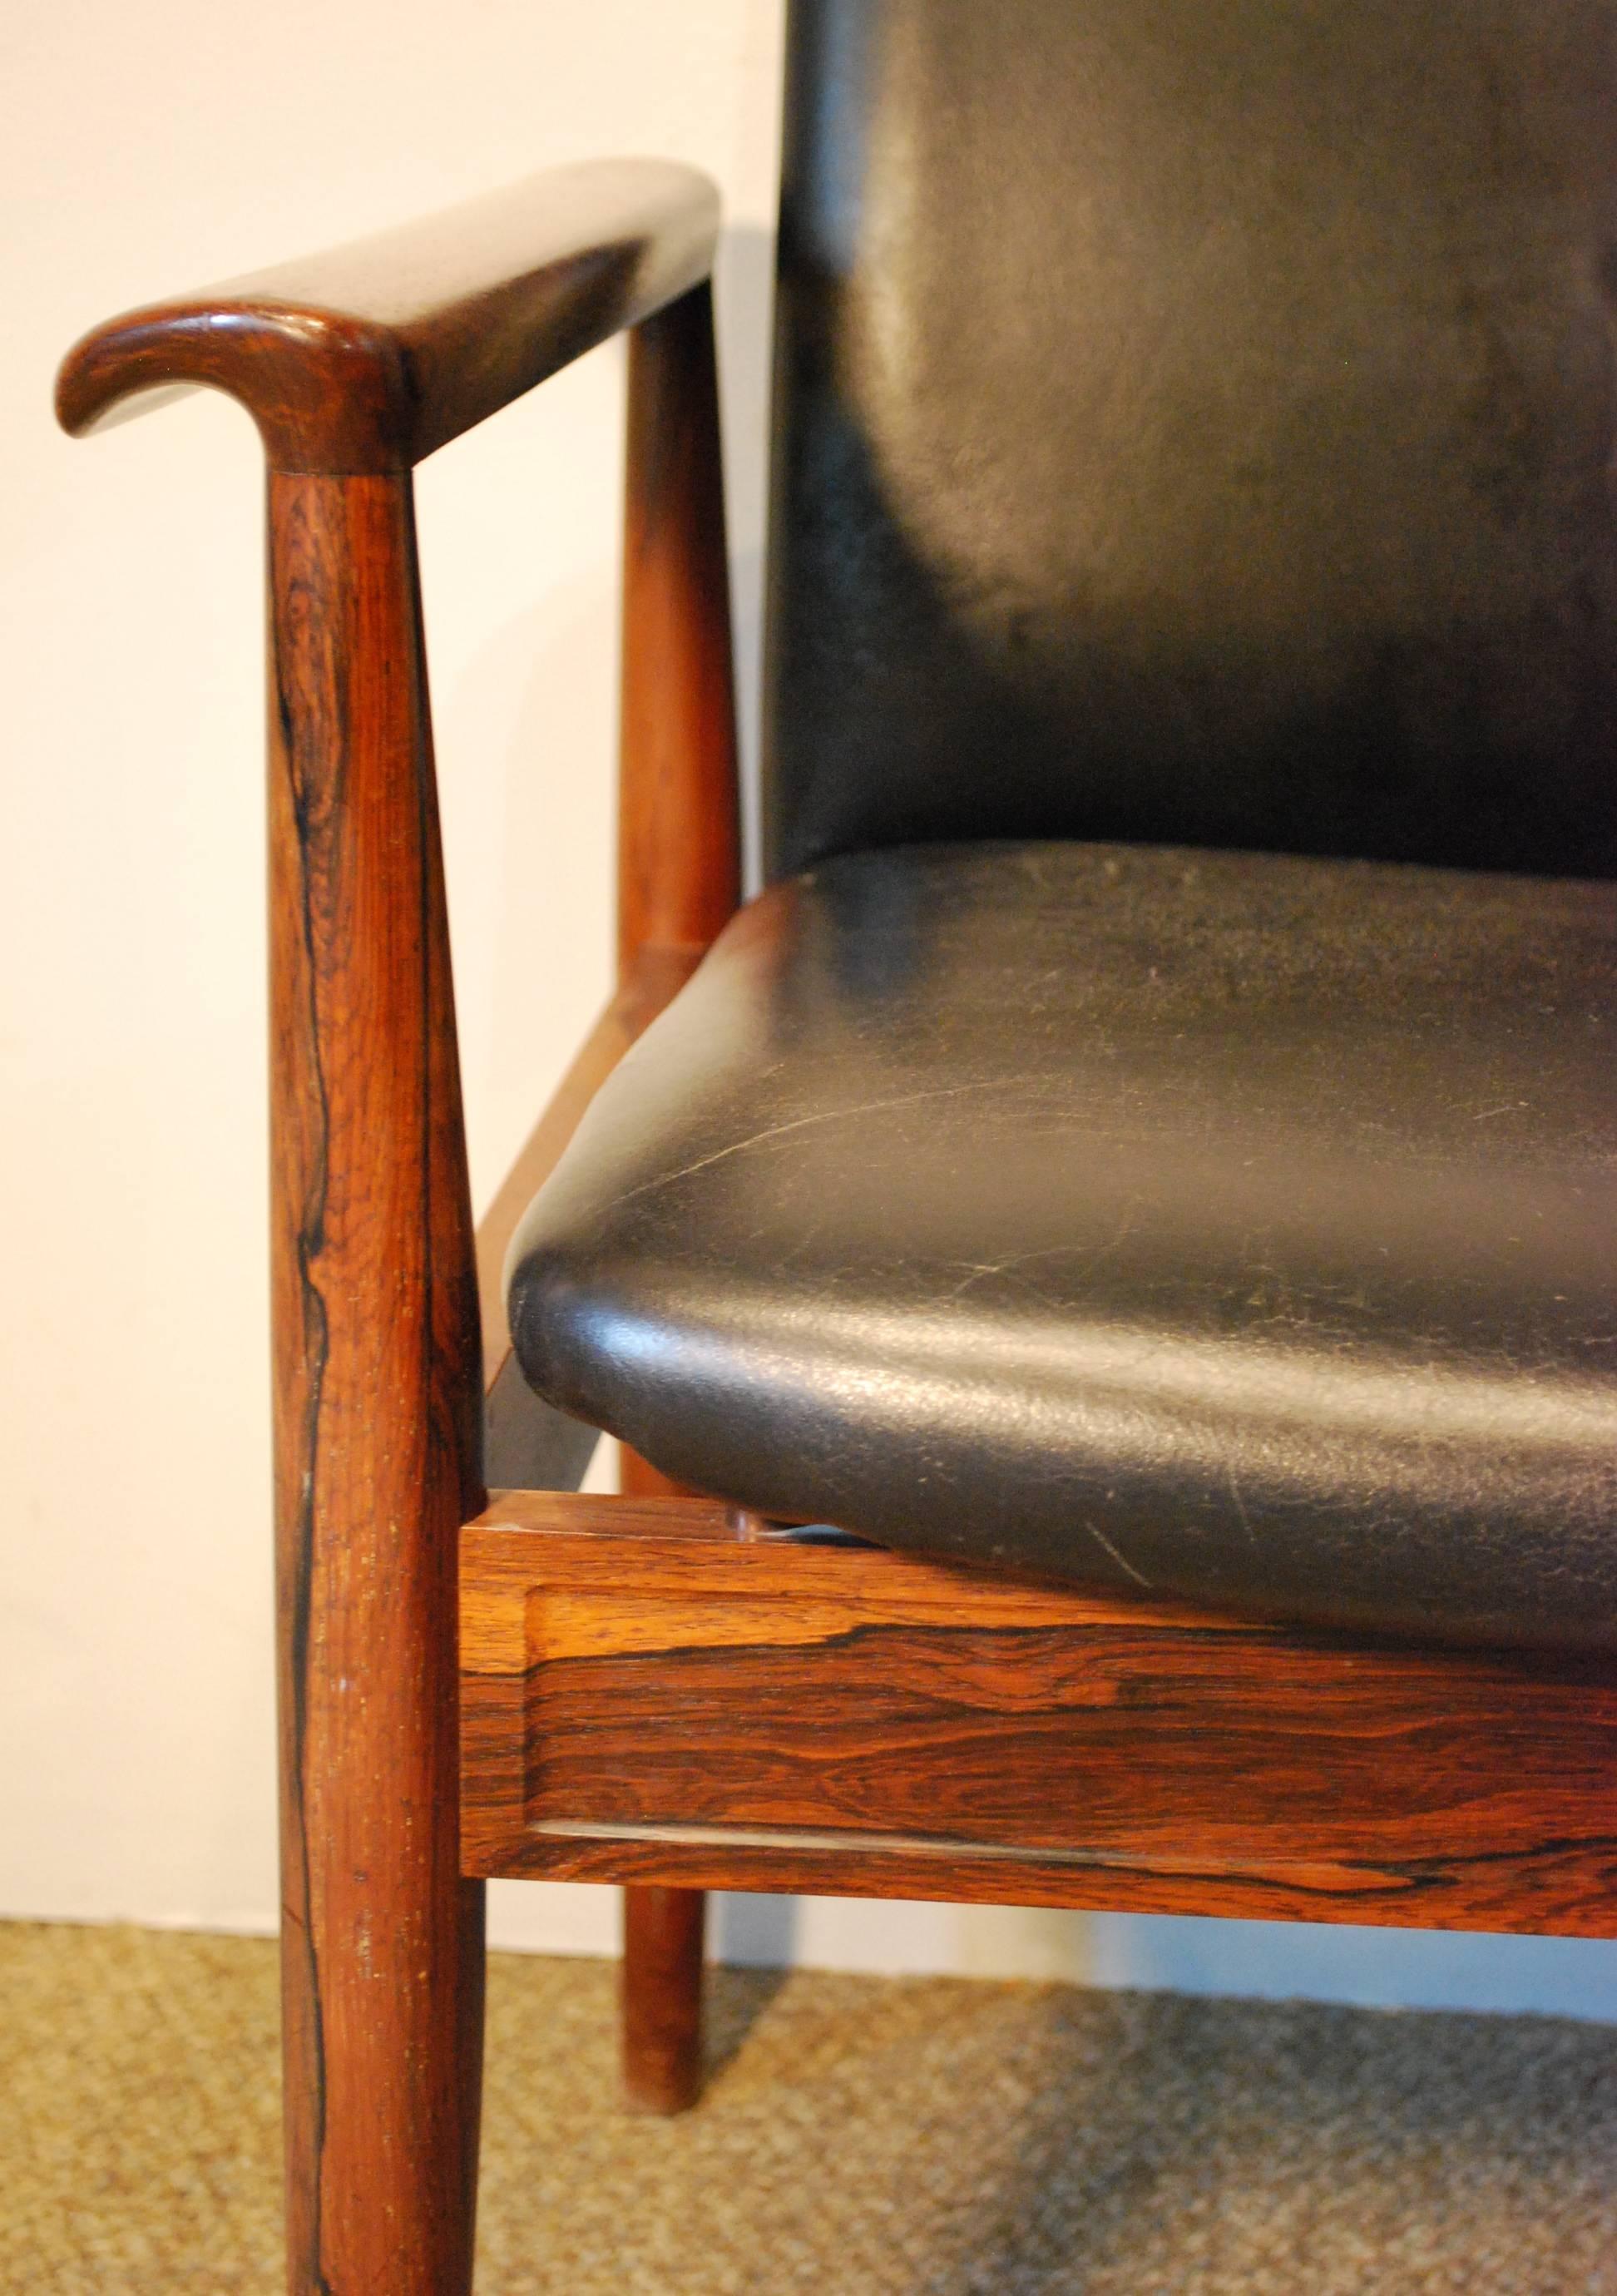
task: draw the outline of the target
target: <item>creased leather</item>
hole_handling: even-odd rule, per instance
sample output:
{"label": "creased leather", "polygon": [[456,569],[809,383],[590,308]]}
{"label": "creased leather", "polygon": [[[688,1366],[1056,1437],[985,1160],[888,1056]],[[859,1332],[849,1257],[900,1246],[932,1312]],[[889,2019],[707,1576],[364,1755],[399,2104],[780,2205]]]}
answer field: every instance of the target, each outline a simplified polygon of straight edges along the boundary
{"label": "creased leather", "polygon": [[1617,77],[1609,0],[795,0],[782,219],[766,753],[766,840],[774,875],[842,851],[932,838],[1063,836],[1286,850],[1595,877],[1617,872]]}
{"label": "creased leather", "polygon": [[550,1401],[621,1436],[669,1473],[755,1507],[825,1519],[883,1541],[1100,1585],[1350,1627],[1518,1643],[1617,1647],[1617,1092],[1613,1066],[1617,895],[1603,884],[1240,854],[1038,843],[904,849],[841,858],[767,892],[733,923],[683,994],[608,1081],[517,1239],[511,1292],[514,1339],[527,1377]]}

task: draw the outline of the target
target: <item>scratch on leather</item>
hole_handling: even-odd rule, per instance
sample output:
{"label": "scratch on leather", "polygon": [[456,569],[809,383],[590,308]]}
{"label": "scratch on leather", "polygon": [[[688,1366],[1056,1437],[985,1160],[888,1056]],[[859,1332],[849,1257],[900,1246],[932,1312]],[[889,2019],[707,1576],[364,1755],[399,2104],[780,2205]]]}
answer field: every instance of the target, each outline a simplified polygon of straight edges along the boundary
{"label": "scratch on leather", "polygon": [[669,1185],[774,1139],[813,1127],[914,1104],[973,1093],[1004,1090],[1044,1080],[1040,1073],[988,1078],[971,1083],[923,1088],[907,1094],[886,1096],[847,1107],[819,1111],[767,1128],[644,1182],[612,1199],[603,1210],[612,1210],[646,1193]]}

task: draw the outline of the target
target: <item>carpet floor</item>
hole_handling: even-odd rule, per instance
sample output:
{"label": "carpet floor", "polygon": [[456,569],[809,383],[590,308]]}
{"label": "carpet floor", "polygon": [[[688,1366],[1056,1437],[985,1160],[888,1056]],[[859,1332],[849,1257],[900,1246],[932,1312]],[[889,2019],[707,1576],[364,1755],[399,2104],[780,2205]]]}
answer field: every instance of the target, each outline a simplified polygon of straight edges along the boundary
{"label": "carpet floor", "polygon": [[[492,1964],[478,2296],[1617,2296],[1617,2033],[1570,2021],[1366,2012],[973,1981],[717,1972],[710,2019],[714,2076],[700,2109],[669,2124],[627,2117],[615,2103],[612,1968],[600,1962],[497,1956]],[[280,2295],[275,1948],[218,1936],[0,1924],[0,2286],[37,2296]]]}

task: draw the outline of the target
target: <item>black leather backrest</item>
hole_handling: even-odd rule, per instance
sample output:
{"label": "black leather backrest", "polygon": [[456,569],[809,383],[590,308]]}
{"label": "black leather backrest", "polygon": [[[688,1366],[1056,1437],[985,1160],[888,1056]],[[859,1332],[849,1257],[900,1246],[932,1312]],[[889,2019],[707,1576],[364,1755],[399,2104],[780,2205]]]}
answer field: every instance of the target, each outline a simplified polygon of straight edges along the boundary
{"label": "black leather backrest", "polygon": [[903,840],[1038,834],[1242,846],[1584,875],[1617,875],[1617,557],[1613,493],[1617,118],[1610,0],[795,0],[787,97],[766,748],[770,873],[838,851]]}

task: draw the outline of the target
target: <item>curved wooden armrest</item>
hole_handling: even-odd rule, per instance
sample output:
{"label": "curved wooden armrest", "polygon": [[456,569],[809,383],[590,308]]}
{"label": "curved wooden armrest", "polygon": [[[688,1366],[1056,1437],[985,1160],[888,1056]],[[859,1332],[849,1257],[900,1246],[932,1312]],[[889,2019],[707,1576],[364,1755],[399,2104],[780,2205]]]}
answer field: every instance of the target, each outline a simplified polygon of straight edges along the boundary
{"label": "curved wooden armrest", "polygon": [[210,384],[238,397],[258,422],[273,469],[300,473],[373,474],[406,469],[619,330],[635,325],[702,279],[710,271],[719,210],[716,188],[698,171],[671,162],[620,160],[554,169],[392,232],[115,319],[84,337],[64,360],[57,382],[56,411],[68,431],[85,432],[129,394],[175,385]]}

